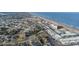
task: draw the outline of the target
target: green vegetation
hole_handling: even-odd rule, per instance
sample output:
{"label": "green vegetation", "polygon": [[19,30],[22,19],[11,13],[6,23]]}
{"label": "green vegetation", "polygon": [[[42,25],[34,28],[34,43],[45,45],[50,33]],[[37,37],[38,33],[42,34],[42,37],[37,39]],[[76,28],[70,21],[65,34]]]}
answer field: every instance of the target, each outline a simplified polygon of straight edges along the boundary
{"label": "green vegetation", "polygon": [[3,34],[5,35],[8,34],[7,29],[9,28],[2,27],[1,29],[0,27],[1,31],[0,29],[0,35],[4,35]]}

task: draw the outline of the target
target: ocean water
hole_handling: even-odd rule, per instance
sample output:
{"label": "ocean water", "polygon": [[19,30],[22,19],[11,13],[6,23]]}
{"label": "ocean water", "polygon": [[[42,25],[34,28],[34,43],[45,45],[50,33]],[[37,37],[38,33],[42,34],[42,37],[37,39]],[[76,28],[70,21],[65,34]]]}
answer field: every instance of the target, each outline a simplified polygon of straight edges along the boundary
{"label": "ocean water", "polygon": [[50,19],[50,20],[54,20],[61,23],[69,25],[75,28],[78,28],[79,30],[79,12],[36,12],[32,13],[33,15],[38,16],[39,16]]}

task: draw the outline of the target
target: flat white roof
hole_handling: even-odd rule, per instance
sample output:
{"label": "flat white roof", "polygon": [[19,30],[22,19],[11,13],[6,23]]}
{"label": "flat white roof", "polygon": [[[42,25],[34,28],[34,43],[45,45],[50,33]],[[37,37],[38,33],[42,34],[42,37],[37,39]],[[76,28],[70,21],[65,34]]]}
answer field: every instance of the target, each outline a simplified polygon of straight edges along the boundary
{"label": "flat white roof", "polygon": [[78,37],[74,37],[66,38],[62,38],[59,40],[66,40],[64,41],[69,40],[79,40],[79,35]]}

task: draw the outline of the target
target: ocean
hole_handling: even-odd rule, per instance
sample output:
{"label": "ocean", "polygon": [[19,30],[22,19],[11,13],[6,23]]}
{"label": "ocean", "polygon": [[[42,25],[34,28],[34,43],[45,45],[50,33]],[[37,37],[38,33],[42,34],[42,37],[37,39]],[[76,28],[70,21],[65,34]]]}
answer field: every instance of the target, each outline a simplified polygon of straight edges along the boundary
{"label": "ocean", "polygon": [[50,20],[54,20],[60,23],[61,23],[72,26],[73,27],[79,29],[79,12],[33,12],[32,15],[39,16],[50,19]]}

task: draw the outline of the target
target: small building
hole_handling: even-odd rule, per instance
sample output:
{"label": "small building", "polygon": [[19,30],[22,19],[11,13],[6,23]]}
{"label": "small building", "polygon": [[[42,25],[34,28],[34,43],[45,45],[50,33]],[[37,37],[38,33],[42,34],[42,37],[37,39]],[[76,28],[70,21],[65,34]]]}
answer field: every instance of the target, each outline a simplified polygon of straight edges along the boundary
{"label": "small building", "polygon": [[51,27],[53,29],[57,29],[57,26],[53,24],[50,24],[49,27]]}

